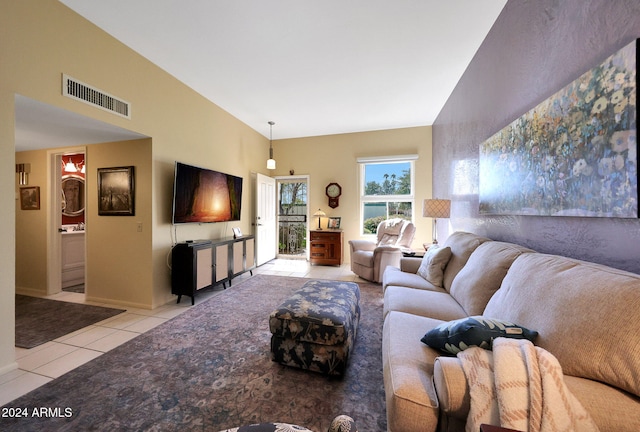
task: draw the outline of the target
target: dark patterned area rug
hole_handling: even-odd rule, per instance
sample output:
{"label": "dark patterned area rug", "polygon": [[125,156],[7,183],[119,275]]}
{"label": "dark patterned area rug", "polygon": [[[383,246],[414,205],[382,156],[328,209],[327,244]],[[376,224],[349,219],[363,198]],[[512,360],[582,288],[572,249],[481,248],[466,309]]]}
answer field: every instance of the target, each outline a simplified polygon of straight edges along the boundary
{"label": "dark patterned area rug", "polygon": [[[4,407],[24,408],[28,418],[0,418],[0,431],[216,431],[244,424],[275,421],[299,424],[317,432],[326,431],[335,415],[346,414],[355,419],[360,431],[386,431],[386,417],[381,358],[382,320],[382,293],[379,285],[360,283],[362,313],[353,353],[343,378],[334,378],[311,372],[287,367],[271,361],[268,314],[309,279],[257,275],[193,307],[179,316],[12,402]],[[45,417],[33,416],[33,409],[50,409]]]}
{"label": "dark patterned area rug", "polygon": [[20,295],[16,295],[15,306],[15,346],[23,348],[32,348],[121,313],[125,310],[59,301]]}

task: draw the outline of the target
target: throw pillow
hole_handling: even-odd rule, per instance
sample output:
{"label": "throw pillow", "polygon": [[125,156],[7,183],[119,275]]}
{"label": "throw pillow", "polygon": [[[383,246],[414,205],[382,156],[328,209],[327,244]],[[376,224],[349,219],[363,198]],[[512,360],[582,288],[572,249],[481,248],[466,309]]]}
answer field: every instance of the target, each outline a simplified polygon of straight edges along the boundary
{"label": "throw pillow", "polygon": [[505,337],[519,339],[527,339],[533,342],[539,333],[506,321],[478,316],[473,316],[444,323],[427,332],[421,341],[431,347],[449,354],[455,354],[468,348],[475,346],[490,350],[494,339],[500,337]]}
{"label": "throw pillow", "polygon": [[444,270],[451,257],[452,252],[450,247],[437,248],[431,247],[424,256],[420,266],[417,272],[417,274],[437,287],[442,287],[443,284]]}

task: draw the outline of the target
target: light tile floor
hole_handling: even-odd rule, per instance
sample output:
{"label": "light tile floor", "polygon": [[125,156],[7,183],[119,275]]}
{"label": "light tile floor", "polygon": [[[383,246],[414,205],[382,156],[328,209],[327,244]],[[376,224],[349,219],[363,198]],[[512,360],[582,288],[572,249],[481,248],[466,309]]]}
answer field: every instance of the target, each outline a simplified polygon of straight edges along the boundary
{"label": "light tile floor", "polygon": [[[152,310],[130,308],[123,313],[31,349],[15,348],[15,356],[19,368],[0,376],[0,406],[5,404],[90,361],[145,332],[188,310],[191,305],[190,298],[185,297],[179,305],[174,301]],[[349,270],[349,264],[339,266],[311,266],[305,259],[276,259],[253,270],[254,275],[259,274],[355,281],[363,281]],[[46,298],[77,303],[86,303],[83,293],[62,292]],[[198,294],[196,304],[221,292],[221,287]],[[235,283],[251,276],[248,272],[233,281]],[[91,303],[95,305],[122,308],[115,305]]]}

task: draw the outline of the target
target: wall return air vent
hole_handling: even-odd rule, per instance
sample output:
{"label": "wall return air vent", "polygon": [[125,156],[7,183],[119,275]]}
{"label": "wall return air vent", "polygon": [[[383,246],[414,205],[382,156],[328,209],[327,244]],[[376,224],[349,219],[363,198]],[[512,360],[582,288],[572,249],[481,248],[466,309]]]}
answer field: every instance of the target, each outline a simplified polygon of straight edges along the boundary
{"label": "wall return air vent", "polygon": [[88,85],[65,74],[62,74],[62,95],[86,103],[95,107],[112,113],[131,120],[131,104],[94,87]]}

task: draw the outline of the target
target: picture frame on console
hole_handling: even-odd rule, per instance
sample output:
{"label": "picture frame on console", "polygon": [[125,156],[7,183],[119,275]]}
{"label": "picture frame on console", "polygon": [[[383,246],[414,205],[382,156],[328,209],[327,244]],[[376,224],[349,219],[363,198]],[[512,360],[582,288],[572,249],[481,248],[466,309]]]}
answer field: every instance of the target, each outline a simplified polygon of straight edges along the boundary
{"label": "picture frame on console", "polygon": [[240,228],[238,227],[233,227],[232,229],[234,238],[238,238],[242,237],[242,233]]}
{"label": "picture frame on console", "polygon": [[134,172],[134,166],[127,166],[125,167],[101,168],[97,169],[98,181],[98,215],[107,216],[131,216],[135,215],[135,195]]}

